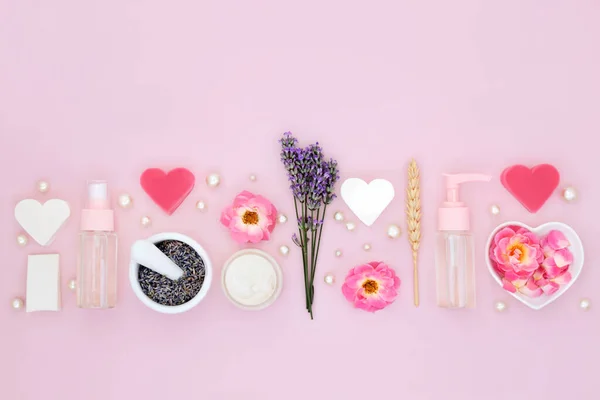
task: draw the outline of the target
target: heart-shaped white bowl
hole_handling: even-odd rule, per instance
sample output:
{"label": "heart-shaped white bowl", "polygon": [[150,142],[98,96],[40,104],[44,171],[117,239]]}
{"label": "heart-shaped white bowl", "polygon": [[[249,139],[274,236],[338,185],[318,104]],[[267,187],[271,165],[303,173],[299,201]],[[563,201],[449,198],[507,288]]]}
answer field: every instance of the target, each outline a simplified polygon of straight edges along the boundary
{"label": "heart-shaped white bowl", "polygon": [[584,252],[582,243],[579,237],[573,228],[563,223],[557,222],[549,222],[533,228],[523,223],[514,221],[510,221],[499,225],[493,230],[488,239],[486,245],[486,262],[490,273],[496,282],[502,287],[502,281],[493,267],[489,256],[491,244],[496,233],[502,229],[509,226],[518,226],[530,230],[541,238],[547,235],[551,230],[559,230],[564,234],[570,243],[569,249],[573,255],[573,262],[569,268],[572,278],[569,283],[561,286],[559,290],[550,296],[545,295],[535,298],[528,297],[518,292],[514,293],[509,293],[515,298],[534,310],[538,310],[557,300],[563,294],[573,285],[578,278],[582,270],[584,262]]}

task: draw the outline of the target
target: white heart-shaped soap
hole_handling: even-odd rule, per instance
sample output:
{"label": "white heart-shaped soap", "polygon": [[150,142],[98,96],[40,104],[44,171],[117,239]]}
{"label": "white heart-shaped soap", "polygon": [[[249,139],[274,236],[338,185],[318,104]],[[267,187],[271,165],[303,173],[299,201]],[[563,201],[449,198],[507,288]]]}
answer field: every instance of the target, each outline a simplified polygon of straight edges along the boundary
{"label": "white heart-shaped soap", "polygon": [[531,231],[541,238],[545,236],[552,230],[558,230],[562,232],[570,243],[569,249],[573,255],[573,262],[569,268],[572,278],[570,282],[561,286],[558,291],[551,295],[545,295],[535,298],[528,297],[518,292],[510,294],[518,300],[533,309],[538,310],[546,306],[554,301],[564,294],[575,282],[579,276],[582,270],[584,262],[584,252],[582,243],[579,237],[573,228],[563,223],[557,222],[549,222],[534,228],[519,222],[512,221],[501,224],[493,230],[488,239],[486,246],[486,261],[489,271],[496,282],[502,287],[502,280],[493,267],[489,256],[491,244],[496,233],[502,229],[509,226],[519,226],[527,229]]}
{"label": "white heart-shaped soap", "polygon": [[376,179],[367,184],[364,180],[357,178],[350,178],[345,180],[341,187],[341,196],[350,209],[365,225],[370,226],[373,224],[393,199],[395,195],[394,187],[390,182],[384,179]]}
{"label": "white heart-shaped soap", "polygon": [[38,243],[43,246],[51,244],[57,232],[70,216],[70,207],[66,201],[58,199],[53,199],[46,201],[43,205],[36,200],[30,199],[26,199],[19,202],[15,208],[15,218],[26,232]]}

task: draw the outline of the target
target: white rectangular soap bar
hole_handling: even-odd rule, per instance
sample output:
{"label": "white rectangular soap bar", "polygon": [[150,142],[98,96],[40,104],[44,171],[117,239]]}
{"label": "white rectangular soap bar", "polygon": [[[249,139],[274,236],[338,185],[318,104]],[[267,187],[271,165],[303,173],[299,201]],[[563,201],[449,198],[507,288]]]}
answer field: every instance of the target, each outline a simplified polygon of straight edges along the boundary
{"label": "white rectangular soap bar", "polygon": [[27,280],[26,307],[26,312],[41,311],[59,311],[61,306],[60,291],[59,254],[45,254],[41,255],[28,255]]}

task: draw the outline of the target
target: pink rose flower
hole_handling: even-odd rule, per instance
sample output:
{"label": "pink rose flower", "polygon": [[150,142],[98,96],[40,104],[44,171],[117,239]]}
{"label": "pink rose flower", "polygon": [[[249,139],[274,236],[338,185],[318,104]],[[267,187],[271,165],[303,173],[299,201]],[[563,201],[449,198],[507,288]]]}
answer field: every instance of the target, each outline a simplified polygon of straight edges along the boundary
{"label": "pink rose flower", "polygon": [[505,227],[495,235],[490,251],[490,257],[496,269],[500,272],[505,272],[510,271],[522,278],[529,278],[538,268],[543,259],[543,254],[537,236],[532,232],[524,228],[514,229],[517,227]]}
{"label": "pink rose flower", "polygon": [[243,191],[235,197],[233,204],[225,208],[221,215],[220,222],[230,230],[231,237],[238,243],[256,243],[265,240],[269,240],[276,223],[277,211],[273,204],[263,197],[259,195],[255,195],[248,191]]}
{"label": "pink rose flower", "polygon": [[355,267],[349,271],[342,288],[342,292],[347,300],[353,303],[355,307],[371,312],[383,309],[394,301],[397,296],[401,282],[392,269],[382,262],[372,262]]}

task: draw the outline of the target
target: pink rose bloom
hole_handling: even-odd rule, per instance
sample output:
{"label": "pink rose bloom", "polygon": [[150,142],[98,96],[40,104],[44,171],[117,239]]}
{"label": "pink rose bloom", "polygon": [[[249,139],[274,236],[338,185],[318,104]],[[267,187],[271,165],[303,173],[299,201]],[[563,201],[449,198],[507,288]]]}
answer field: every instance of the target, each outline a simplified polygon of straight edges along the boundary
{"label": "pink rose bloom", "polygon": [[342,287],[342,292],[348,301],[352,302],[355,307],[371,312],[383,309],[394,301],[397,296],[401,282],[392,269],[382,262],[369,262],[371,263],[361,265],[350,270]]}
{"label": "pink rose bloom", "polygon": [[235,197],[233,204],[225,208],[221,215],[220,222],[230,230],[231,237],[238,243],[256,243],[265,240],[269,240],[276,223],[277,211],[273,204],[263,197],[259,195],[255,195],[248,191],[243,191]]}
{"label": "pink rose bloom", "polygon": [[539,243],[538,237],[532,232],[524,228],[510,227],[505,227],[495,235],[490,250],[490,258],[496,270],[503,276],[508,271],[512,272],[521,278],[529,278],[538,268],[543,259],[543,253]]}

